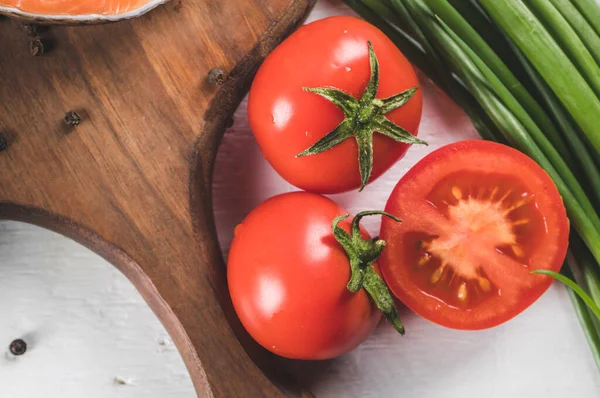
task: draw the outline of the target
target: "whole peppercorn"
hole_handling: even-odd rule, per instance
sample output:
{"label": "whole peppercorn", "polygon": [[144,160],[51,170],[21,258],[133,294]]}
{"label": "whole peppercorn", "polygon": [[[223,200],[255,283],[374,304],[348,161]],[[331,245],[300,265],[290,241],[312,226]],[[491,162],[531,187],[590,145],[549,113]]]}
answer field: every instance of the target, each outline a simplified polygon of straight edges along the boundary
{"label": "whole peppercorn", "polygon": [[223,70],[215,67],[215,68],[211,69],[208,74],[208,81],[210,84],[217,85],[221,85],[224,83],[225,79],[225,74]]}
{"label": "whole peppercorn", "polygon": [[82,119],[80,115],[79,115],[76,111],[72,110],[68,112],[67,112],[64,119],[65,123],[70,126],[77,126],[81,123]]}
{"label": "whole peppercorn", "polygon": [[20,339],[16,339],[10,344],[9,349],[12,354],[16,356],[24,355],[27,350],[27,344],[24,340]]}

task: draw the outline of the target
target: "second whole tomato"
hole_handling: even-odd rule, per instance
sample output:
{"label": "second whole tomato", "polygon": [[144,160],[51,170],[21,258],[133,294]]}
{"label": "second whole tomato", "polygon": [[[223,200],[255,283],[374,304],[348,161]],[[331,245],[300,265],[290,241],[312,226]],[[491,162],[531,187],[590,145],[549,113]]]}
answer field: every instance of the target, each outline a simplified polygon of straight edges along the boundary
{"label": "second whole tomato", "polygon": [[241,224],[236,227],[228,261],[227,277],[234,308],[243,325],[253,338],[265,348],[281,356],[296,359],[328,359],[344,354],[357,346],[369,336],[379,321],[382,311],[400,333],[404,332],[398,317],[397,310],[388,290],[379,275],[375,260],[385,245],[379,240],[371,240],[358,223],[363,215],[382,214],[378,212],[361,213],[350,222],[344,209],[324,196],[303,192],[297,192],[276,196],[264,202],[251,212]]}
{"label": "second whole tomato", "polygon": [[[422,111],[422,98],[417,78],[411,65],[388,37],[373,25],[353,17],[333,17],[311,23],[298,29],[268,56],[259,70],[250,89],[248,108],[250,125],[264,156],[281,176],[289,182],[307,191],[322,193],[337,193],[359,188],[380,176],[406,153],[409,143],[423,143],[414,137],[417,133]],[[309,148],[314,148],[310,156],[296,156],[300,154],[306,155]]]}

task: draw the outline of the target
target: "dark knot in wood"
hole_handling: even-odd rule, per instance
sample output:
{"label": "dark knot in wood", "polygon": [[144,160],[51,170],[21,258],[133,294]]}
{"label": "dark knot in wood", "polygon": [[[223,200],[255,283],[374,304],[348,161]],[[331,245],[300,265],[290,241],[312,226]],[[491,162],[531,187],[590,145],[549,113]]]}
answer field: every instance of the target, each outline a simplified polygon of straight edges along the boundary
{"label": "dark knot in wood", "polygon": [[5,135],[1,134],[0,135],[0,153],[8,148],[8,141]]}

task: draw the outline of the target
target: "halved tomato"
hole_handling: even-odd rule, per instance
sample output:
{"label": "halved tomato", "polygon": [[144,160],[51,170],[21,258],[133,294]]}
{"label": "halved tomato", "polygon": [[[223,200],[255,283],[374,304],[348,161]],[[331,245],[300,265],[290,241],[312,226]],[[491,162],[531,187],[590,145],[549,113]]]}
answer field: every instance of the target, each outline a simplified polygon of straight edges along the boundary
{"label": "halved tomato", "polygon": [[539,298],[551,286],[552,278],[529,274],[534,269],[559,270],[565,258],[568,244],[569,224],[561,197],[550,177],[530,158],[510,147],[486,141],[465,141],[440,148],[424,158],[400,180],[388,200],[386,211],[402,219],[402,224],[383,219],[381,237],[388,245],[380,258],[382,273],[391,290],[404,304],[423,317],[441,325],[458,329],[481,329],[496,326],[517,315]]}

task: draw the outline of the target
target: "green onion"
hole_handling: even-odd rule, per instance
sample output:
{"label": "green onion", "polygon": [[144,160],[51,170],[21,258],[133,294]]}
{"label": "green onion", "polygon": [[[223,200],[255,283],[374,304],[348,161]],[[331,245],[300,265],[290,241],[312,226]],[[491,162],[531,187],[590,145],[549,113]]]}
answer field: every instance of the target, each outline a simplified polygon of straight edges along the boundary
{"label": "green onion", "polygon": [[575,163],[570,154],[567,145],[556,128],[554,123],[534,98],[524,87],[507,66],[477,32],[452,6],[447,0],[428,0],[427,3],[433,12],[459,37],[464,41],[468,48],[475,52],[497,77],[523,107],[532,118],[530,124],[535,123],[548,137],[567,164],[571,165]]}
{"label": "green onion", "polygon": [[492,18],[517,45],[523,52],[555,93],[580,127],[595,150],[595,156],[600,155],[600,132],[598,128],[600,124],[600,102],[593,91],[562,49],[546,30],[542,24],[521,0],[480,0],[480,2]]}
{"label": "green onion", "polygon": [[514,58],[513,52],[508,39],[503,35],[501,31],[490,19],[477,0],[447,0],[475,30],[509,68],[519,80],[523,86],[527,88],[533,95],[535,91],[528,77],[520,65],[519,61]]}
{"label": "green onion", "polygon": [[574,4],[585,17],[590,24],[594,29],[599,36],[600,34],[600,9],[596,0],[571,0]]}
{"label": "green onion", "polygon": [[[592,315],[584,300],[575,293],[575,291],[571,289],[567,289],[569,295],[574,307],[576,315],[580,323],[597,367],[600,371],[600,335],[598,334],[597,321]],[[569,267],[563,267],[564,273],[568,278],[571,274],[568,269],[575,267],[569,262]]]}
{"label": "green onion", "polygon": [[570,0],[550,0],[557,9],[568,22],[570,26],[574,29],[579,37],[583,42],[595,60],[597,64],[600,64],[600,36],[588,22]]}
{"label": "green onion", "polygon": [[578,282],[587,287],[590,295],[597,306],[600,307],[600,281],[598,273],[598,269],[596,265],[593,257],[580,238],[577,234],[571,234],[570,244],[571,242],[571,251],[576,254],[576,261],[581,278]]}
{"label": "green onion", "polygon": [[596,96],[600,96],[600,69],[590,52],[571,26],[556,8],[549,0],[525,0],[534,12],[539,16],[541,21],[544,22],[547,28],[565,51],[587,81],[596,94]]}
{"label": "green onion", "polygon": [[427,75],[430,76],[435,75],[434,65],[429,61],[424,51],[419,47],[418,42],[406,35],[402,32],[391,25],[391,23],[382,15],[391,15],[392,11],[382,3],[377,3],[377,8],[372,9],[359,0],[348,0],[345,2],[365,19],[377,26],[388,36],[407,58]]}
{"label": "green onion", "polygon": [[[572,273],[568,273],[568,269],[563,268],[563,274],[568,277],[575,280],[578,285],[590,294],[595,304],[600,307],[600,303],[598,293],[600,290],[600,281],[597,275],[597,265],[594,260],[589,251],[576,233],[571,234],[570,258],[568,258],[568,265]],[[594,338],[595,334],[600,341],[600,320],[592,315],[589,308],[585,308],[585,311],[577,306],[585,306],[583,299],[579,298],[575,292],[569,289],[572,302],[574,297],[578,298],[579,302],[575,304],[576,313],[580,320],[593,355],[597,365],[600,370],[600,358],[598,354],[600,351],[600,346]],[[586,318],[586,312],[589,317]]]}
{"label": "green onion", "polygon": [[569,137],[566,141],[573,153],[577,154],[580,163],[573,165],[568,165],[580,176],[579,180],[587,190],[596,208],[600,208],[600,170],[595,163],[590,153],[586,144],[581,138],[579,129],[573,122],[556,96],[550,89],[524,56],[519,49],[515,47],[514,52],[516,56],[521,62],[524,68],[537,88],[542,102],[553,116],[564,137]]}
{"label": "green onion", "polygon": [[[434,62],[442,79],[446,81],[446,85],[450,88],[450,84],[451,75],[448,73],[444,62],[427,37],[417,23],[413,19],[411,13],[415,11],[411,9],[412,5],[411,3],[404,4],[401,0],[390,0],[391,4],[404,24],[409,27],[414,36],[419,42],[423,46],[424,50]],[[375,1],[371,1],[372,4]]]}
{"label": "green onion", "polygon": [[595,363],[598,369],[600,369],[600,338],[597,332],[596,332],[594,320],[591,315],[585,303],[572,289],[568,289],[568,293],[575,309],[576,315],[581,325],[592,354]]}

